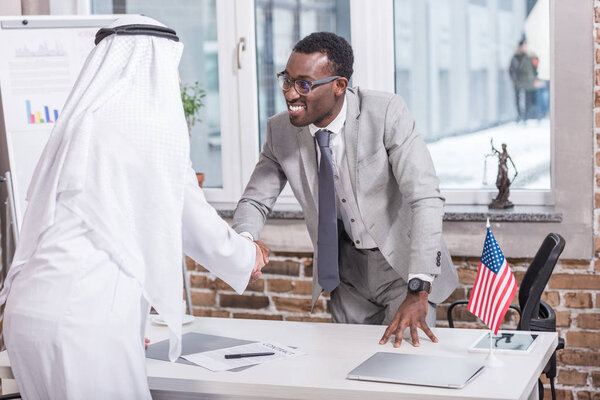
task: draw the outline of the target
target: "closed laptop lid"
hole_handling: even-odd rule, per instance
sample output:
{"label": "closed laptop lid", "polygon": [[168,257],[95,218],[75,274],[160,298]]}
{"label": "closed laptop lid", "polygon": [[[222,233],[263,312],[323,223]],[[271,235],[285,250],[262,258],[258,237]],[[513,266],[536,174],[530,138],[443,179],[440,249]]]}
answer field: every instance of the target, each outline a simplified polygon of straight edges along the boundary
{"label": "closed laptop lid", "polygon": [[452,388],[461,388],[482,372],[485,366],[483,359],[479,357],[459,357],[378,352],[362,363],[347,375],[347,379],[396,383]]}

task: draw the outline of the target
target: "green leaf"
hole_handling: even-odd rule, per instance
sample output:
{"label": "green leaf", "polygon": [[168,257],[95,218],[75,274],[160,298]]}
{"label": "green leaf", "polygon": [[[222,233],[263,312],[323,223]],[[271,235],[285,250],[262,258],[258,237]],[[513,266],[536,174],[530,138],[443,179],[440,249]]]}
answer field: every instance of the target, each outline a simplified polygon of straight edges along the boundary
{"label": "green leaf", "polygon": [[192,127],[198,122],[200,122],[199,115],[200,110],[204,105],[203,99],[206,95],[205,91],[201,89],[198,80],[192,84],[181,84],[181,97],[185,116],[188,127],[188,131],[191,133]]}

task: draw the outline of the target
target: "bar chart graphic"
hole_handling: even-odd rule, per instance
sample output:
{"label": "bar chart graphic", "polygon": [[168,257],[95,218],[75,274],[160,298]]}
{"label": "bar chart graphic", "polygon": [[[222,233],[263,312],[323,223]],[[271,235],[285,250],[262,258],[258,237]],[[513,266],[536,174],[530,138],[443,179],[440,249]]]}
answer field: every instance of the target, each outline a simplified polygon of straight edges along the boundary
{"label": "bar chart graphic", "polygon": [[36,46],[31,44],[26,44],[21,47],[14,48],[15,53],[15,57],[63,57],[67,56],[67,54],[60,42],[56,41],[53,46],[48,44],[47,42],[41,43]]}
{"label": "bar chart graphic", "polygon": [[46,105],[43,106],[43,110],[39,111],[32,111],[31,100],[26,100],[25,104],[27,116],[27,124],[41,124],[54,123],[58,118],[59,114],[58,110],[50,107]]}

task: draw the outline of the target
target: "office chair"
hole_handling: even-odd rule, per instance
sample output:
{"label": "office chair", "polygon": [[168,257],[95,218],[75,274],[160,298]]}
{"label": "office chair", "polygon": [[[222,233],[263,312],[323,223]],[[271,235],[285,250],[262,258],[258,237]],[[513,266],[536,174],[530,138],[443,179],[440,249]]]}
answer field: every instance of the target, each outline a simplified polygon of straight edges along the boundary
{"label": "office chair", "polygon": [[[549,233],[542,243],[527,270],[520,285],[518,297],[519,306],[511,305],[510,308],[516,310],[520,316],[517,330],[530,331],[556,331],[556,315],[551,306],[540,299],[559,257],[563,250],[566,243],[563,237],[555,233]],[[556,399],[554,380],[556,376],[556,351],[564,348],[564,339],[559,337],[557,347],[543,371],[550,380],[552,399]],[[452,312],[456,306],[468,304],[468,300],[457,300],[451,304],[447,312],[447,316],[450,328],[454,327]],[[543,400],[543,384],[539,378],[538,383],[539,399]]]}

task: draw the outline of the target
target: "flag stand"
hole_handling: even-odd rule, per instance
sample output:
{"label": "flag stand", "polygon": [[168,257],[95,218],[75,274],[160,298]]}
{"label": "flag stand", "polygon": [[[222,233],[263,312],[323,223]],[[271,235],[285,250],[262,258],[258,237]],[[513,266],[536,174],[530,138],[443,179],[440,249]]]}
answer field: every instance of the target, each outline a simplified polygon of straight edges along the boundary
{"label": "flag stand", "polygon": [[489,367],[498,367],[503,366],[503,362],[499,360],[494,353],[493,348],[493,335],[491,330],[489,331],[490,345],[490,351],[487,357],[486,358],[486,365]]}
{"label": "flag stand", "polygon": [[477,275],[468,304],[469,311],[482,320],[489,328],[489,353],[485,360],[487,367],[501,367],[504,363],[497,358],[494,352],[494,338],[493,331],[498,332],[498,328],[516,292],[517,285],[513,274],[491,230],[489,217],[486,222],[486,236],[482,256]]}

